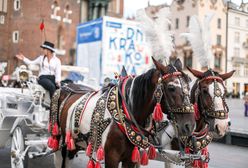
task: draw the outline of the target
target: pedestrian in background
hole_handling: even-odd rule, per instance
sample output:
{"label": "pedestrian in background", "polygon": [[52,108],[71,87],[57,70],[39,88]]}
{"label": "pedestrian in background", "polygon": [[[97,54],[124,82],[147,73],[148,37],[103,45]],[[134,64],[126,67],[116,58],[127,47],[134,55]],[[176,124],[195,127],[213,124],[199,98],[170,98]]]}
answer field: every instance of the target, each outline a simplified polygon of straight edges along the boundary
{"label": "pedestrian in background", "polygon": [[59,58],[57,58],[54,52],[55,51],[53,43],[46,41],[39,47],[43,48],[43,55],[38,56],[35,60],[30,60],[27,58],[21,53],[16,55],[17,58],[21,60],[25,63],[29,65],[30,64],[35,64],[40,66],[40,69],[38,83],[42,86],[47,90],[48,90],[50,94],[50,98],[53,95],[56,89],[56,88],[60,87],[61,77],[61,62]]}
{"label": "pedestrian in background", "polygon": [[244,113],[245,117],[248,117],[248,92],[246,92],[244,98],[244,103],[245,109]]}

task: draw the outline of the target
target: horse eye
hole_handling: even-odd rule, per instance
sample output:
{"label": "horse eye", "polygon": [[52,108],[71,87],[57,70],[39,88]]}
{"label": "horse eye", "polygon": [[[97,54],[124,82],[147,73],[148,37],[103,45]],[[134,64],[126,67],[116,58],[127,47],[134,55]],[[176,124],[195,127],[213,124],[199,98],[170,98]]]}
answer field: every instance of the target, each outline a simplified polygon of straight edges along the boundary
{"label": "horse eye", "polygon": [[208,89],[206,88],[204,88],[203,91],[204,94],[208,94]]}

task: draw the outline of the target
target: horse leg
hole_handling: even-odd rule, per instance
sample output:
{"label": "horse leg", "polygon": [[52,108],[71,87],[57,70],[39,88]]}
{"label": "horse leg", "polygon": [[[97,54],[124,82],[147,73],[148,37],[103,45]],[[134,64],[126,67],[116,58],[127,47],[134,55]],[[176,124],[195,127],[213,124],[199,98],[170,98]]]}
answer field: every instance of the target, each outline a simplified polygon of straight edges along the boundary
{"label": "horse leg", "polygon": [[66,168],[67,152],[67,149],[66,148],[68,147],[64,146],[63,146],[61,151],[62,159],[62,164],[61,168]]}
{"label": "horse leg", "polygon": [[120,154],[117,150],[114,149],[110,152],[106,152],[105,155],[105,168],[118,168],[120,161]]}
{"label": "horse leg", "polygon": [[122,161],[122,168],[138,168],[141,166],[138,164],[133,163],[130,159],[128,160]]}

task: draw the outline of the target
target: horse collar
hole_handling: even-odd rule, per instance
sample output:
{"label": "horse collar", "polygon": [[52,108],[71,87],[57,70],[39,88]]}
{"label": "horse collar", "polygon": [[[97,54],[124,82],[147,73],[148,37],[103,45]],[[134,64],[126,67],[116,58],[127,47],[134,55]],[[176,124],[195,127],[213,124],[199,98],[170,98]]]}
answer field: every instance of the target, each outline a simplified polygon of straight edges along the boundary
{"label": "horse collar", "polygon": [[148,142],[148,138],[144,136],[142,132],[141,132],[134,126],[130,123],[125,120],[125,118],[130,119],[127,114],[126,110],[123,105],[119,105],[118,96],[118,87],[113,87],[110,91],[109,96],[107,102],[107,107],[114,120],[118,125],[118,126],[123,133],[125,134],[132,144],[141,148],[146,149],[149,147],[150,147],[150,143]]}
{"label": "horse collar", "polygon": [[213,139],[213,133],[209,131],[208,125],[206,125],[201,131],[197,132],[193,132],[193,136],[191,138],[187,136],[184,136],[180,138],[181,140],[185,145],[185,146],[190,147],[188,148],[192,151],[199,151],[206,147]]}

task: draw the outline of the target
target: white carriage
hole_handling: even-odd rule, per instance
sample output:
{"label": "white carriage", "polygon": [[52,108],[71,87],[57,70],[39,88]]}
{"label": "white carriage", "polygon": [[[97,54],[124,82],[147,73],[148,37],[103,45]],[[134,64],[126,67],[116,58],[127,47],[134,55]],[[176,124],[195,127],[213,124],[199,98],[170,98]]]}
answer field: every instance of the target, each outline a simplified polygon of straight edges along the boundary
{"label": "white carriage", "polygon": [[[0,132],[1,136],[0,141],[0,149],[10,145],[11,168],[24,168],[28,167],[28,159],[46,155],[49,154],[50,150],[47,146],[48,134],[47,128],[49,117],[50,100],[49,93],[41,86],[37,82],[37,76],[33,75],[31,70],[29,70],[24,66],[20,66],[11,77],[7,76],[3,76],[1,82],[2,86],[0,88]],[[74,71],[78,72],[82,74],[87,74],[88,70],[83,68],[66,66],[62,66],[62,69],[65,73],[70,71]]]}

